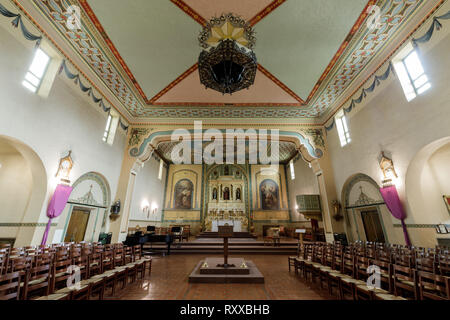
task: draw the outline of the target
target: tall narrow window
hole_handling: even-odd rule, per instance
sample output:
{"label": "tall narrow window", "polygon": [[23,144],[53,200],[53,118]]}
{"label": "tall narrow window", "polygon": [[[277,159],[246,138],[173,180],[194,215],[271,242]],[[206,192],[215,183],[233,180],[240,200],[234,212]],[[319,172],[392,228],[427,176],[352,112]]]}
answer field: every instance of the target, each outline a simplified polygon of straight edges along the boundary
{"label": "tall narrow window", "polygon": [[342,148],[343,147],[351,142],[350,133],[348,127],[346,118],[343,111],[339,112],[335,119],[336,124],[339,137]]}
{"label": "tall narrow window", "polygon": [[295,180],[295,176],[294,163],[292,159],[289,164],[290,168],[291,180]]}
{"label": "tall narrow window", "polygon": [[402,53],[404,57],[398,59],[394,64],[395,69],[398,76],[403,89],[405,95],[408,101],[411,101],[419,95],[425,92],[432,87],[431,85],[422,65],[422,64],[416,50],[412,48],[406,56],[403,51]]}
{"label": "tall narrow window", "polygon": [[38,90],[41,84],[46,71],[50,61],[50,57],[42,50],[38,48],[35,53],[32,63],[29,68],[22,83],[24,87],[25,87],[34,93]]}
{"label": "tall narrow window", "polygon": [[163,170],[164,163],[162,159],[160,159],[160,163],[158,177],[159,180],[162,180]]}
{"label": "tall narrow window", "polygon": [[108,141],[108,136],[109,138],[111,128],[112,118],[111,114],[109,114],[107,120],[106,126],[103,137],[103,141],[106,142]]}

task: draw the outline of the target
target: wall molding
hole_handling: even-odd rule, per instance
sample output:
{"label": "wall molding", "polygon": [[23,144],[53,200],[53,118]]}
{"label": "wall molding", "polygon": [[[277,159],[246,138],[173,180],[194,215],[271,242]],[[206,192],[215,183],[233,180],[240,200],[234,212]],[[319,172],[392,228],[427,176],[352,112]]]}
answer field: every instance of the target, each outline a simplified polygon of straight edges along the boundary
{"label": "wall molding", "polygon": [[[425,229],[430,228],[435,229],[438,224],[406,224],[407,228],[420,228]],[[400,224],[394,224],[393,226],[396,228],[400,228],[403,226]],[[445,224],[447,227],[448,229],[450,226],[449,224]]]}
{"label": "wall molding", "polygon": [[[46,227],[47,225],[47,223],[0,223],[0,227]],[[57,226],[57,223],[52,223],[51,226]]]}

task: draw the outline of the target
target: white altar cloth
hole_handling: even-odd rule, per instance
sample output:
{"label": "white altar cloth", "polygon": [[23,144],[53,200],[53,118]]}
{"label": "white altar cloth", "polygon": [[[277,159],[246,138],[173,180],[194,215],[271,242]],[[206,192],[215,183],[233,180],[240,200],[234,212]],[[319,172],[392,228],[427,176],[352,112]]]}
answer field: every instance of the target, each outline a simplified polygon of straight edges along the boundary
{"label": "white altar cloth", "polygon": [[241,221],[239,220],[213,220],[212,223],[212,232],[218,232],[218,226],[224,226],[225,224],[232,225],[233,227],[233,232],[241,232]]}

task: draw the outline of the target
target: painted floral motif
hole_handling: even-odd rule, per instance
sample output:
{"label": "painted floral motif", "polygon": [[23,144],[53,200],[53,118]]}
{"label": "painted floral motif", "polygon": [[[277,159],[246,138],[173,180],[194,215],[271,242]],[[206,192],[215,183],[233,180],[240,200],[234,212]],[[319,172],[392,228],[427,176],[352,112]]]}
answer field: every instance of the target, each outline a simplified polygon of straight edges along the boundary
{"label": "painted floral motif", "polygon": [[354,50],[342,58],[342,67],[330,75],[322,90],[315,93],[309,105],[301,108],[296,107],[284,108],[259,107],[225,108],[221,107],[201,108],[195,105],[172,108],[156,107],[146,108],[136,96],[132,88],[132,83],[123,78],[110,59],[102,50],[99,41],[93,37],[86,22],[82,20],[82,29],[74,31],[67,28],[66,23],[68,16],[66,11],[73,1],[63,0],[33,0],[37,6],[66,38],[73,47],[121,101],[132,115],[138,117],[191,118],[195,117],[210,118],[298,118],[302,117],[313,118],[323,115],[352,82],[359,75],[386,43],[414,13],[425,0],[394,0],[378,1],[377,5],[381,6],[381,27],[373,30],[366,29],[363,23],[362,35],[358,42],[353,46]]}
{"label": "painted floral motif", "polygon": [[141,140],[141,138],[150,132],[150,130],[146,128],[132,128],[131,130],[129,142],[129,146],[131,147],[137,145],[138,145]]}
{"label": "painted floral motif", "polygon": [[323,131],[320,129],[304,129],[303,132],[310,137],[311,137],[313,142],[316,147],[320,147],[324,148],[325,146],[325,144],[323,136]]}

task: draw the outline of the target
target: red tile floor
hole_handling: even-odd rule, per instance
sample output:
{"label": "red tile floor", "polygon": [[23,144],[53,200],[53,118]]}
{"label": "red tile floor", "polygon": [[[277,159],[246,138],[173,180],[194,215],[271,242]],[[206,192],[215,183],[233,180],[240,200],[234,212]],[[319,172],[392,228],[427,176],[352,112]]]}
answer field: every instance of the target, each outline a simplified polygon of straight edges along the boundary
{"label": "red tile floor", "polygon": [[196,284],[188,282],[188,277],[199,260],[212,255],[195,255],[172,255],[164,257],[159,256],[153,257],[151,276],[129,285],[121,291],[117,292],[115,297],[105,296],[105,299],[134,300],[252,300],[273,300],[277,299],[288,300],[322,300],[330,298],[325,290],[321,291],[314,285],[310,286],[299,280],[293,271],[289,274],[287,256],[281,255],[265,255],[231,256],[245,258],[254,262],[265,277],[265,284]]}

